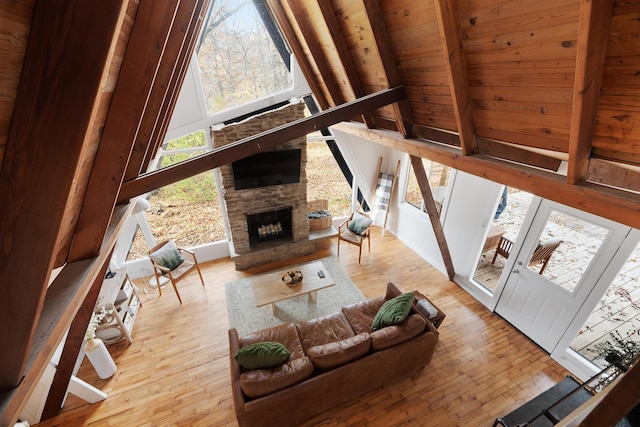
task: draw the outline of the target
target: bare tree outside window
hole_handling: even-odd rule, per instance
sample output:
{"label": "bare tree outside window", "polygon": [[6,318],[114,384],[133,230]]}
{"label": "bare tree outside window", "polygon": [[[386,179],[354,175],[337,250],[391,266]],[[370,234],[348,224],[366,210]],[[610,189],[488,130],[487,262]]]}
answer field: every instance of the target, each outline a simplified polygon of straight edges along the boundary
{"label": "bare tree outside window", "polygon": [[248,0],[213,0],[212,9],[206,25],[198,52],[198,59],[208,112],[211,114],[255,100],[291,88],[292,80],[288,69],[274,45],[253,3]]}

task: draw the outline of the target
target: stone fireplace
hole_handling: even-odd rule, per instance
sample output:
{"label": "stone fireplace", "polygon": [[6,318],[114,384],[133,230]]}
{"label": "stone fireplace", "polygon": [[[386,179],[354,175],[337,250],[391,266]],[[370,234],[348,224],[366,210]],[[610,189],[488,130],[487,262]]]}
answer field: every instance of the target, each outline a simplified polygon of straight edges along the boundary
{"label": "stone fireplace", "polygon": [[[300,150],[300,172],[298,181],[275,186],[270,178],[268,186],[256,186],[250,189],[243,185],[236,189],[233,167],[230,163],[219,168],[223,195],[229,220],[231,239],[230,243],[231,255],[237,270],[314,252],[316,248],[316,242],[309,239],[306,166],[307,159],[306,148],[306,137],[300,137],[283,143],[274,150]],[[241,122],[211,129],[214,147],[220,147],[239,140],[304,117],[304,102],[296,101],[276,110],[252,117]]]}

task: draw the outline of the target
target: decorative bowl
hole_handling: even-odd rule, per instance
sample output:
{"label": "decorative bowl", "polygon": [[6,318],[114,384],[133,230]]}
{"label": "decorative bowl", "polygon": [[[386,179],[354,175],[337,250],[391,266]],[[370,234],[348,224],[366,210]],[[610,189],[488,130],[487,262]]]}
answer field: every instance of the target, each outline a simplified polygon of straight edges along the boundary
{"label": "decorative bowl", "polygon": [[302,282],[303,278],[302,272],[299,270],[290,270],[285,272],[282,276],[282,280],[284,284],[290,287],[292,287],[296,286]]}

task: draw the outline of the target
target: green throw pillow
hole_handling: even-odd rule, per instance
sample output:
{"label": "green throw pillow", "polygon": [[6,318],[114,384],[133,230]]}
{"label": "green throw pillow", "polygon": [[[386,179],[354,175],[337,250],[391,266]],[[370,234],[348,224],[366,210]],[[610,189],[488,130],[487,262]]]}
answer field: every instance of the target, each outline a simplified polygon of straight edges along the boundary
{"label": "green throw pillow", "polygon": [[170,241],[161,248],[155,252],[149,255],[152,260],[158,264],[171,270],[173,270],[181,264],[184,260],[173,241]]}
{"label": "green throw pillow", "polygon": [[362,215],[357,212],[354,212],[354,215],[348,226],[349,230],[355,234],[359,235],[372,224],[372,220]]}
{"label": "green throw pillow", "polygon": [[398,324],[404,321],[409,314],[414,298],[413,292],[409,292],[397,296],[385,302],[378,311],[375,316],[372,323],[372,330],[377,330],[384,327]]}
{"label": "green throw pillow", "polygon": [[249,345],[240,349],[235,353],[234,358],[240,365],[247,369],[255,369],[270,368],[278,366],[286,362],[289,358],[290,353],[282,343],[266,341],[268,342],[260,342]]}

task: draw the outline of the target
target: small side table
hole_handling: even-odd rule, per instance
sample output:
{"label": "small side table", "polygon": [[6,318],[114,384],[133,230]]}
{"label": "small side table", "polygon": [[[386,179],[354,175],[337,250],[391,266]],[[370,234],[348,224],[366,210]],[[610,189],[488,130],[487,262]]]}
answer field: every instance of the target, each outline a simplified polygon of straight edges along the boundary
{"label": "small side table", "polygon": [[424,299],[432,306],[437,310],[437,314],[429,319],[437,330],[441,324],[446,316],[447,315],[443,312],[425,296],[421,293],[417,291],[414,291],[414,296],[417,301]]}

